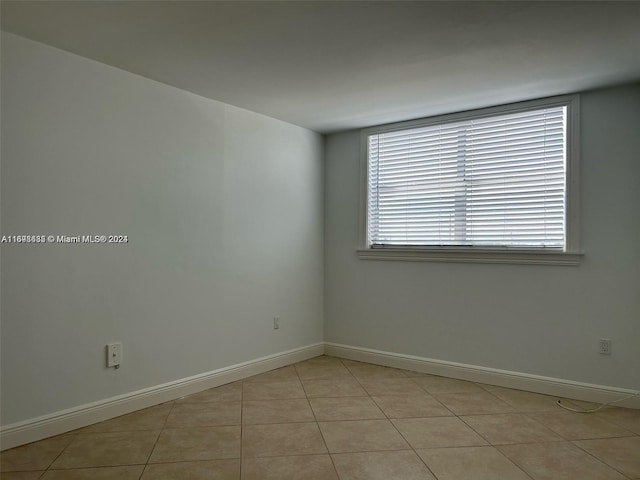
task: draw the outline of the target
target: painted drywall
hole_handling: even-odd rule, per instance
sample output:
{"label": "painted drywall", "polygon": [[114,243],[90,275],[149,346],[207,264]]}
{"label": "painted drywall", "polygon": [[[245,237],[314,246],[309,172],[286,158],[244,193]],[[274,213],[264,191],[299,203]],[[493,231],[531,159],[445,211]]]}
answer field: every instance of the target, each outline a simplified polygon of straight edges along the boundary
{"label": "painted drywall", "polygon": [[[2,244],[2,421],[5,425],[321,341],[323,334],[323,137],[311,131],[208,99],[14,35],[2,33],[2,166],[1,181],[2,235],[128,235],[128,244]],[[123,363],[119,370],[105,368],[105,343],[123,342]],[[272,328],[272,316],[281,316],[279,331]]]}
{"label": "painted drywall", "polygon": [[[358,238],[360,138],[357,130],[328,136],[326,144],[325,193],[325,341],[455,362],[622,388],[640,389],[637,367],[640,363],[640,220],[640,85],[634,85],[581,94],[581,230],[584,259],[580,267],[430,263],[360,260],[356,254]],[[598,340],[602,336],[613,340],[613,356],[598,354]]]}

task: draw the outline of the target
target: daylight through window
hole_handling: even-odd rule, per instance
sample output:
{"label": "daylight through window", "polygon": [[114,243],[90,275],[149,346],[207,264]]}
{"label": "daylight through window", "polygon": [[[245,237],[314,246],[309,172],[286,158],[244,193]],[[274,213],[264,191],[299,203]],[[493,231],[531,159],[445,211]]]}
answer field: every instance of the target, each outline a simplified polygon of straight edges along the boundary
{"label": "daylight through window", "polygon": [[366,235],[368,248],[421,247],[468,247],[507,249],[543,249],[547,251],[567,251],[567,103],[497,114],[470,116],[466,118],[366,133],[367,173]]}

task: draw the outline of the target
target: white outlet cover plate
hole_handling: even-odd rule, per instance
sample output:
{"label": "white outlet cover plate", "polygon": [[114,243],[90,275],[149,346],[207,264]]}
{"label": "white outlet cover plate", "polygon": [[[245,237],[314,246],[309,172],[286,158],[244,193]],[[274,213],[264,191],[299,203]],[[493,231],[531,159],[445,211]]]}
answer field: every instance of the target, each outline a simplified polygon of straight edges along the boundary
{"label": "white outlet cover plate", "polygon": [[119,366],[122,360],[122,343],[111,343],[107,345],[107,366],[112,367]]}

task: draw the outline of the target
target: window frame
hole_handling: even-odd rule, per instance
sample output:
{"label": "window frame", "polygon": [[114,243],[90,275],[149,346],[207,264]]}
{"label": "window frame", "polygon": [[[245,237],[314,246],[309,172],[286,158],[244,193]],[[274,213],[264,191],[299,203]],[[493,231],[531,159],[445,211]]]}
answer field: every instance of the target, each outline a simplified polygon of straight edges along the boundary
{"label": "window frame", "polygon": [[[580,98],[578,94],[572,94],[441,115],[365,128],[360,131],[360,200],[358,246],[357,252],[360,259],[369,260],[422,261],[556,265],[578,266],[583,256],[580,245],[579,121],[580,117]],[[566,151],[565,220],[565,251],[540,248],[452,246],[388,246],[372,248],[368,243],[368,139],[370,135],[432,125],[527,111],[559,106],[567,106]]]}

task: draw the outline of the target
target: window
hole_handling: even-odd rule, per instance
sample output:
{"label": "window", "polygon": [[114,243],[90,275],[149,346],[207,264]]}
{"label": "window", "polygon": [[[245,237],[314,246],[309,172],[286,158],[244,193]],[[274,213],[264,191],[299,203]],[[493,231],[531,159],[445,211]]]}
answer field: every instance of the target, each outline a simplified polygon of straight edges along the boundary
{"label": "window", "polygon": [[525,263],[579,264],[578,245],[577,123],[578,115],[578,96],[571,96],[535,101],[363,130],[364,169],[366,174],[360,256],[365,258]]}

